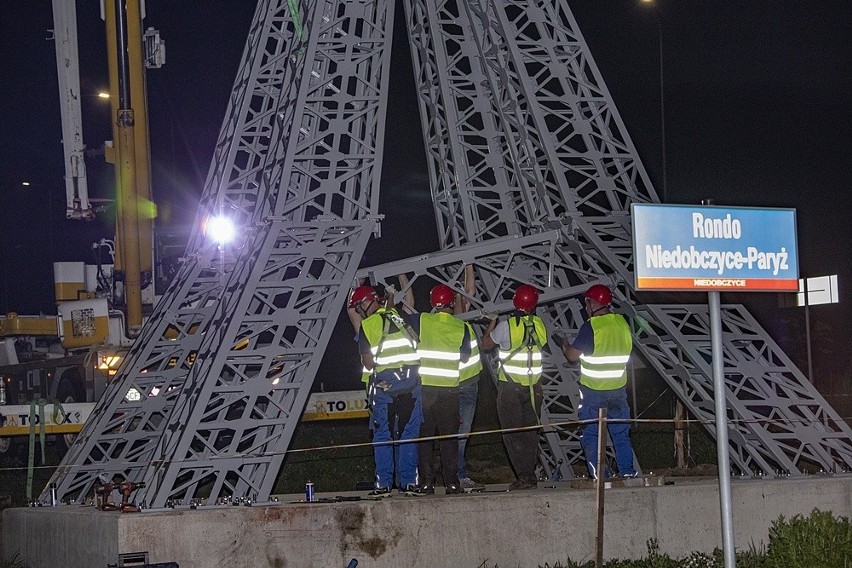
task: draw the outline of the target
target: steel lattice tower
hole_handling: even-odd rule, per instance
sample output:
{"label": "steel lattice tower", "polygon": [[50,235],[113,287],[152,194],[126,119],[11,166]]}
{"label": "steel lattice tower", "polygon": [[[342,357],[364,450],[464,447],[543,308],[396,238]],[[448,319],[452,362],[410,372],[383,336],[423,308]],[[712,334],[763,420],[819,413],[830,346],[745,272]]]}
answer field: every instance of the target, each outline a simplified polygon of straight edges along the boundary
{"label": "steel lattice tower", "polygon": [[[267,501],[349,288],[361,276],[382,283],[399,274],[446,283],[467,296],[472,308],[465,317],[508,310],[512,291],[523,281],[543,290],[539,312],[550,329],[575,330],[583,320],[576,296],[594,281],[609,283],[635,330],[636,351],[658,371],[691,412],[714,432],[708,310],[705,305],[643,305],[633,291],[630,204],[659,201],[566,1],[408,0],[404,1],[441,252],[357,271],[366,243],[379,229],[378,195],[395,1],[265,1],[258,5],[202,199],[198,222],[213,214],[227,214],[244,228],[238,243],[223,249],[207,242],[200,230],[192,237],[183,266],[88,423],[53,478],[61,496],[79,499],[89,494],[98,477],[147,482],[135,497],[154,508],[201,498],[247,497]],[[725,370],[732,465],[742,473],[782,471],[796,476],[814,465],[830,470],[852,467],[852,432],[742,306],[723,307]],[[545,356],[541,473],[573,477],[571,465],[582,461],[577,430],[563,424],[576,418],[577,372],[558,354]],[[464,271],[473,266],[477,293],[464,292]]]}

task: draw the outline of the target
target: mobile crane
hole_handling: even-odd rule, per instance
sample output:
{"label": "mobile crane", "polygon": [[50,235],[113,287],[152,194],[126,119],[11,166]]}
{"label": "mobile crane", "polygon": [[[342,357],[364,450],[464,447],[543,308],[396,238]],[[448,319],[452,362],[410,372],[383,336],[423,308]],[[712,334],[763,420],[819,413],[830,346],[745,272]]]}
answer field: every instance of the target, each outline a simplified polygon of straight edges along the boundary
{"label": "mobile crane", "polygon": [[[659,201],[566,1],[404,0],[405,9],[441,251],[368,269],[359,267],[367,241],[380,233],[379,189],[395,0],[262,0],[258,4],[199,208],[199,220],[226,216],[237,229],[231,242],[214,241],[199,227],[190,238],[185,263],[151,316],[88,423],[52,478],[61,498],[83,500],[103,475],[114,483],[144,483],[134,497],[152,509],[243,497],[261,503],[268,501],[321,358],[351,286],[363,276],[378,284],[400,273],[450,285],[473,306],[468,314],[508,311],[511,291],[522,282],[543,290],[539,313],[551,328],[576,329],[582,317],[575,296],[604,275],[634,327],[636,351],[662,376],[694,416],[712,422],[707,306],[641,303],[633,288],[630,204]],[[779,470],[798,476],[815,464],[826,469],[852,466],[852,432],[742,306],[730,305],[723,308],[728,408],[735,419],[729,440],[732,466],[744,474]],[[577,432],[559,425],[576,416],[577,372],[546,354],[540,461],[542,475],[572,477],[571,465],[581,460]],[[466,266],[475,268],[477,291],[471,296],[461,283]],[[768,426],[767,417],[784,420],[783,433]]]}
{"label": "mobile crane", "polygon": [[[48,433],[60,433],[69,445],[78,426],[85,419],[89,408],[73,404],[99,399],[142,324],[143,311],[149,311],[154,301],[153,270],[153,218],[151,211],[150,174],[144,74],[145,67],[160,67],[164,62],[164,45],[155,29],[142,33],[141,2],[135,0],[125,3],[104,2],[110,83],[110,99],[115,119],[112,134],[118,145],[105,144],[107,161],[116,165],[116,208],[119,213],[115,241],[102,240],[93,246],[99,264],[87,265],[82,262],[54,262],[55,297],[58,316],[19,316],[13,312],[0,318],[0,406],[0,433],[20,433],[24,429],[18,405],[30,406],[40,400],[58,404],[48,409]],[[88,221],[95,217],[94,199],[89,198],[85,163],[80,98],[76,2],[53,0],[54,33],[62,122],[66,196],[66,218]],[[0,434],[0,453],[10,448],[10,438]]]}

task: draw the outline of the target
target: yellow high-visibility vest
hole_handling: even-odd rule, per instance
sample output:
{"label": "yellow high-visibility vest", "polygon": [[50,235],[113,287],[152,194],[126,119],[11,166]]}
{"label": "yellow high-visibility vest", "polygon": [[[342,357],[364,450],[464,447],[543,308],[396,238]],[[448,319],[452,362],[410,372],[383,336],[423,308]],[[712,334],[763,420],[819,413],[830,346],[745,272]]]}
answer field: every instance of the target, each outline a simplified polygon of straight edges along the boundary
{"label": "yellow high-visibility vest", "polygon": [[419,363],[415,342],[398,322],[403,322],[400,314],[394,309],[379,308],[376,312],[361,322],[361,327],[365,336],[371,347],[375,365],[375,372],[379,373],[387,369],[396,369],[406,366],[413,366]]}
{"label": "yellow high-visibility vest", "polygon": [[459,381],[461,382],[476,377],[483,370],[483,364],[481,359],[480,352],[476,335],[471,324],[465,321],[465,323],[470,339],[471,352],[468,361],[460,363],[460,374]]}
{"label": "yellow high-visibility vest", "polygon": [[632,336],[628,323],[621,314],[606,314],[599,316],[592,317],[589,321],[593,331],[594,341],[594,349],[591,355],[584,354],[580,356],[580,384],[594,390],[613,390],[625,387],[627,382],[626,368],[632,348]]}
{"label": "yellow high-visibility vest", "polygon": [[447,312],[420,314],[420,341],[418,345],[418,353],[420,360],[419,372],[423,386],[456,387],[459,383],[461,358],[460,353],[465,331],[465,323]]}

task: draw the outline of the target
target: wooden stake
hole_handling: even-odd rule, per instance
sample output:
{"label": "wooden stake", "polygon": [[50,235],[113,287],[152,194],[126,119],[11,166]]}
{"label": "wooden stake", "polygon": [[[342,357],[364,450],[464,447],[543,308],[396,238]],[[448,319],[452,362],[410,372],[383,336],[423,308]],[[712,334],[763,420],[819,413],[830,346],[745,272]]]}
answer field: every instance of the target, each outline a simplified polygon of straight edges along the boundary
{"label": "wooden stake", "polygon": [[674,420],[674,441],[676,453],[676,467],[679,469],[685,469],[687,466],[685,457],[684,430],[685,406],[678,398],[676,402]]}

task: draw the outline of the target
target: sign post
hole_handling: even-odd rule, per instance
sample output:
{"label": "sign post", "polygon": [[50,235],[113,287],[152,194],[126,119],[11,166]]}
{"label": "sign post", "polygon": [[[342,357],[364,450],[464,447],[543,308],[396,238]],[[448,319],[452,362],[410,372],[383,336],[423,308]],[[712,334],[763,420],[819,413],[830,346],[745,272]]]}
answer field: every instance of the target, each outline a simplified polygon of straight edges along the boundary
{"label": "sign post", "polygon": [[724,383],[724,376],[722,346],[720,295],[718,291],[709,291],[708,296],[710,319],[713,386],[714,394],[714,408],[716,419],[717,456],[724,559],[726,568],[733,568],[735,564],[735,546],[733,536],[733,519],[730,477],[730,465],[728,451],[728,437],[726,403],[726,393]]}
{"label": "sign post", "polygon": [[715,415],[724,560],[726,568],[735,568],[727,420],[726,391],[724,376],[720,290],[745,291],[797,291],[799,286],[795,209],[730,208],[705,205],[700,206],[633,204],[631,208],[633,228],[635,290],[688,290],[708,292]]}

